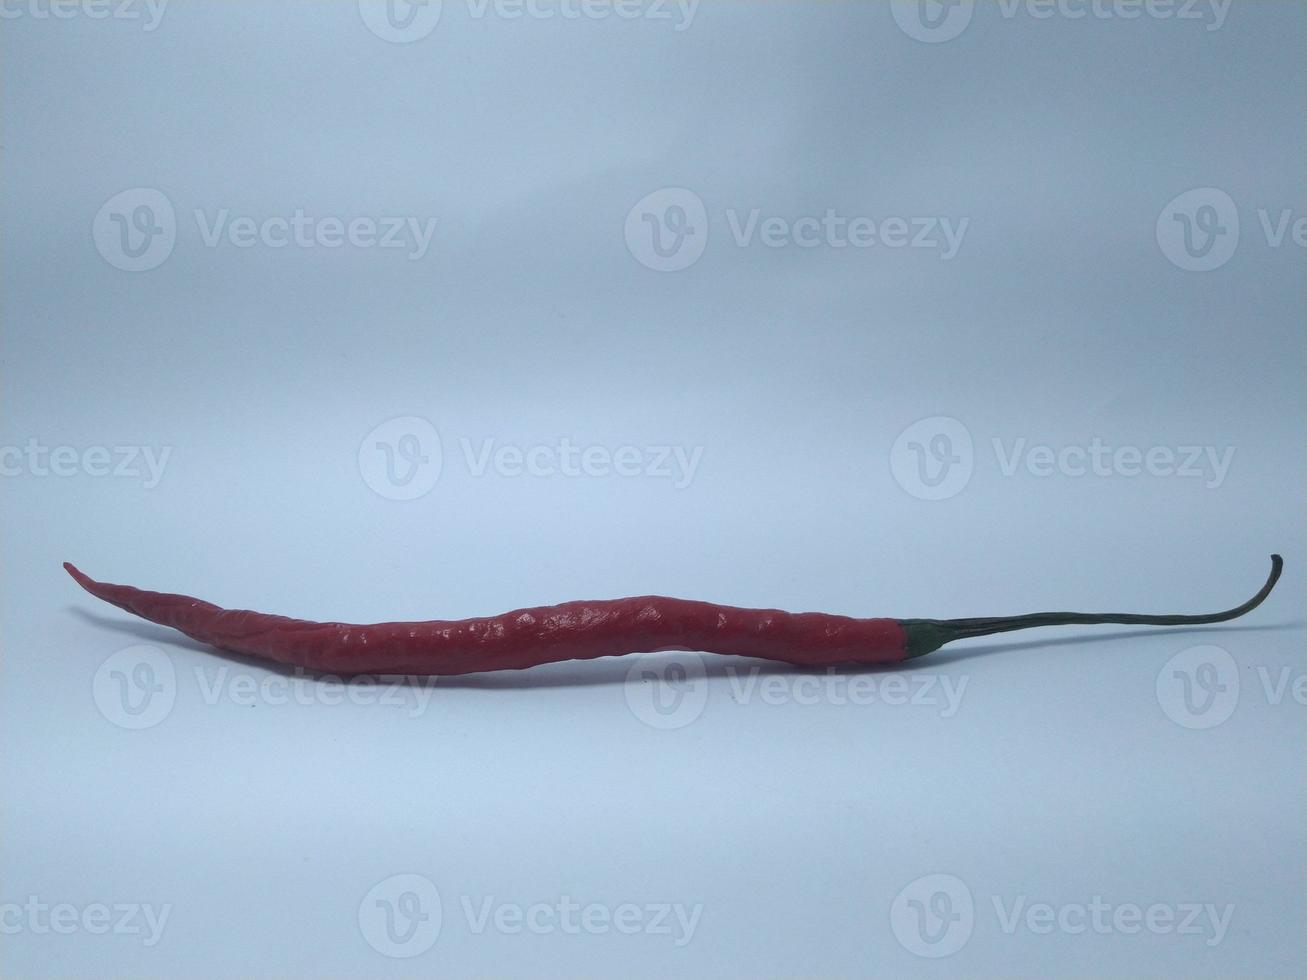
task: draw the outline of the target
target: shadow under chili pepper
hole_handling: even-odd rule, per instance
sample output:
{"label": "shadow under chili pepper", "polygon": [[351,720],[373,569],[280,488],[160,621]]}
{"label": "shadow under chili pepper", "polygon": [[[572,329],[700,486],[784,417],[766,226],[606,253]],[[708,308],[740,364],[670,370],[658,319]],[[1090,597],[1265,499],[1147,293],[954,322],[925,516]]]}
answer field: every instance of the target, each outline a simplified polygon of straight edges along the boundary
{"label": "shadow under chili pepper", "polygon": [[[833,667],[809,667],[753,658],[715,655],[704,655],[704,675],[706,679],[737,677],[742,673],[757,676],[834,673],[843,676],[927,672],[973,658],[1024,650],[1056,648],[1151,637],[1266,632],[1300,628],[1307,623],[1298,621],[1258,626],[1210,626],[1142,629],[959,647],[938,651],[927,656],[886,664],[855,664]],[[445,689],[518,690],[625,685],[631,668],[631,656],[554,662],[519,671],[511,670],[439,676],[436,683]],[[288,677],[335,677],[263,659],[245,656],[197,642],[176,631],[137,620],[104,617],[77,607],[68,607],[73,614],[98,627],[116,630],[147,642],[201,652],[210,657]],[[676,657],[673,652],[651,656]]]}

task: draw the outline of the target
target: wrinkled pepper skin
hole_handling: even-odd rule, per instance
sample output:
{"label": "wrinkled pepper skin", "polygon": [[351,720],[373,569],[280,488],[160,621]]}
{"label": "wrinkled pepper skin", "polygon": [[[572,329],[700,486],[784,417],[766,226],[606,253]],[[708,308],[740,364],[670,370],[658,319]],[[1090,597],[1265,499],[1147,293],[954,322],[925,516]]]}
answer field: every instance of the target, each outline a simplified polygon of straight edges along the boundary
{"label": "wrinkled pepper skin", "polygon": [[227,610],[196,598],[97,582],[67,563],[63,566],[87,592],[130,613],[226,651],[320,672],[342,675],[357,674],[455,675],[474,672],[526,668],[561,661],[656,651],[685,650],[748,656],[808,667],[895,663],[908,657],[906,632],[898,620],[744,608],[658,596],[575,602],[516,610],[502,615],[450,621],[395,622],[366,625],[308,621],[244,610]]}

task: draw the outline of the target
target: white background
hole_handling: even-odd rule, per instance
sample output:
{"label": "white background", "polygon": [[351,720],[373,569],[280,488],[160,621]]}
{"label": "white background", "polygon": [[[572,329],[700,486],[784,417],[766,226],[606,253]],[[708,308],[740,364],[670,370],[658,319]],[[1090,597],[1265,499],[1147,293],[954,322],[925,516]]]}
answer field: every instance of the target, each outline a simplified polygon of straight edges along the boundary
{"label": "white background", "polygon": [[[1303,250],[1303,12],[1294,3],[1164,8],[928,5],[722,3],[565,17],[446,1],[440,10],[290,2],[149,7],[4,7],[3,428],[0,709],[4,799],[0,844],[0,971],[5,977],[1285,976],[1303,973],[1303,621]],[[902,670],[828,676],[705,657],[599,661],[401,686],[396,704],[225,658],[89,599],[59,569],[69,559],[95,577],[305,618],[363,621],[479,615],[562,600],[652,593],[854,615],[962,617],[1060,608],[1197,613],[1234,605],[1258,588],[1273,550],[1286,556],[1285,581],[1260,611],[1229,627],[1199,630],[1056,629],[960,644]],[[279,245],[297,211],[317,219],[436,222],[427,246],[348,243]],[[513,932],[512,913],[565,900],[609,914],[638,905],[640,928],[569,931],[556,916]],[[1171,927],[1074,931],[1078,907],[1170,908]],[[515,472],[508,446],[562,469],[561,440],[594,449],[588,474]],[[97,927],[98,905],[168,908],[162,930]],[[821,227],[827,212],[878,234],[862,248]],[[1042,902],[1063,916],[1046,934],[1008,916]],[[1205,913],[1180,934],[1188,905],[1234,908],[1218,940]],[[73,908],[65,933],[46,930],[30,903]],[[936,236],[896,246],[894,217]],[[599,472],[624,446],[635,476]],[[962,237],[945,258],[944,222]]]}

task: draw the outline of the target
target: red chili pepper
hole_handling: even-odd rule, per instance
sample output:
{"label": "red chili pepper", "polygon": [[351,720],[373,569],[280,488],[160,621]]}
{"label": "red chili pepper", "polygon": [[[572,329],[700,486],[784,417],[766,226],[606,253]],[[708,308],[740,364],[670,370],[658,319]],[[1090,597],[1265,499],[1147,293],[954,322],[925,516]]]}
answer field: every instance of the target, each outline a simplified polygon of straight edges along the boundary
{"label": "red chili pepper", "polygon": [[803,666],[892,663],[926,654],[951,641],[1030,627],[1077,624],[1198,625],[1232,620],[1256,608],[1269,594],[1282,572],[1282,557],[1273,554],[1271,574],[1260,591],[1244,604],[1223,612],[1203,615],[1090,614],[1058,612],[994,618],[944,620],[871,618],[744,608],[656,596],[577,602],[518,610],[498,616],[449,621],[398,622],[367,625],[307,621],[243,610],[228,610],[191,597],[96,582],[67,562],[63,566],[86,591],[133,614],[227,651],[335,674],[367,673],[437,675],[524,668],[559,661],[665,650],[690,650],[755,657]]}

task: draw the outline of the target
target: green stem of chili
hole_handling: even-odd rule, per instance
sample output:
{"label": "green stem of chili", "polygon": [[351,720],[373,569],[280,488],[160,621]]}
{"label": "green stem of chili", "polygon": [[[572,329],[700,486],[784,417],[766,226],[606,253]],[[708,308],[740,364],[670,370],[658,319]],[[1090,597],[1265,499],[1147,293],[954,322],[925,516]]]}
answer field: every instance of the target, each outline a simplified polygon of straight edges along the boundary
{"label": "green stem of chili", "polygon": [[1243,604],[1222,612],[1194,615],[1159,615],[1112,613],[1047,612],[1004,617],[950,619],[946,620],[908,619],[900,621],[907,636],[907,654],[909,658],[925,655],[952,641],[997,633],[1043,626],[1114,624],[1139,625],[1199,625],[1223,622],[1237,618],[1256,608],[1270,593],[1281,575],[1283,564],[1281,555],[1271,555],[1272,568],[1269,577],[1259,592]]}

